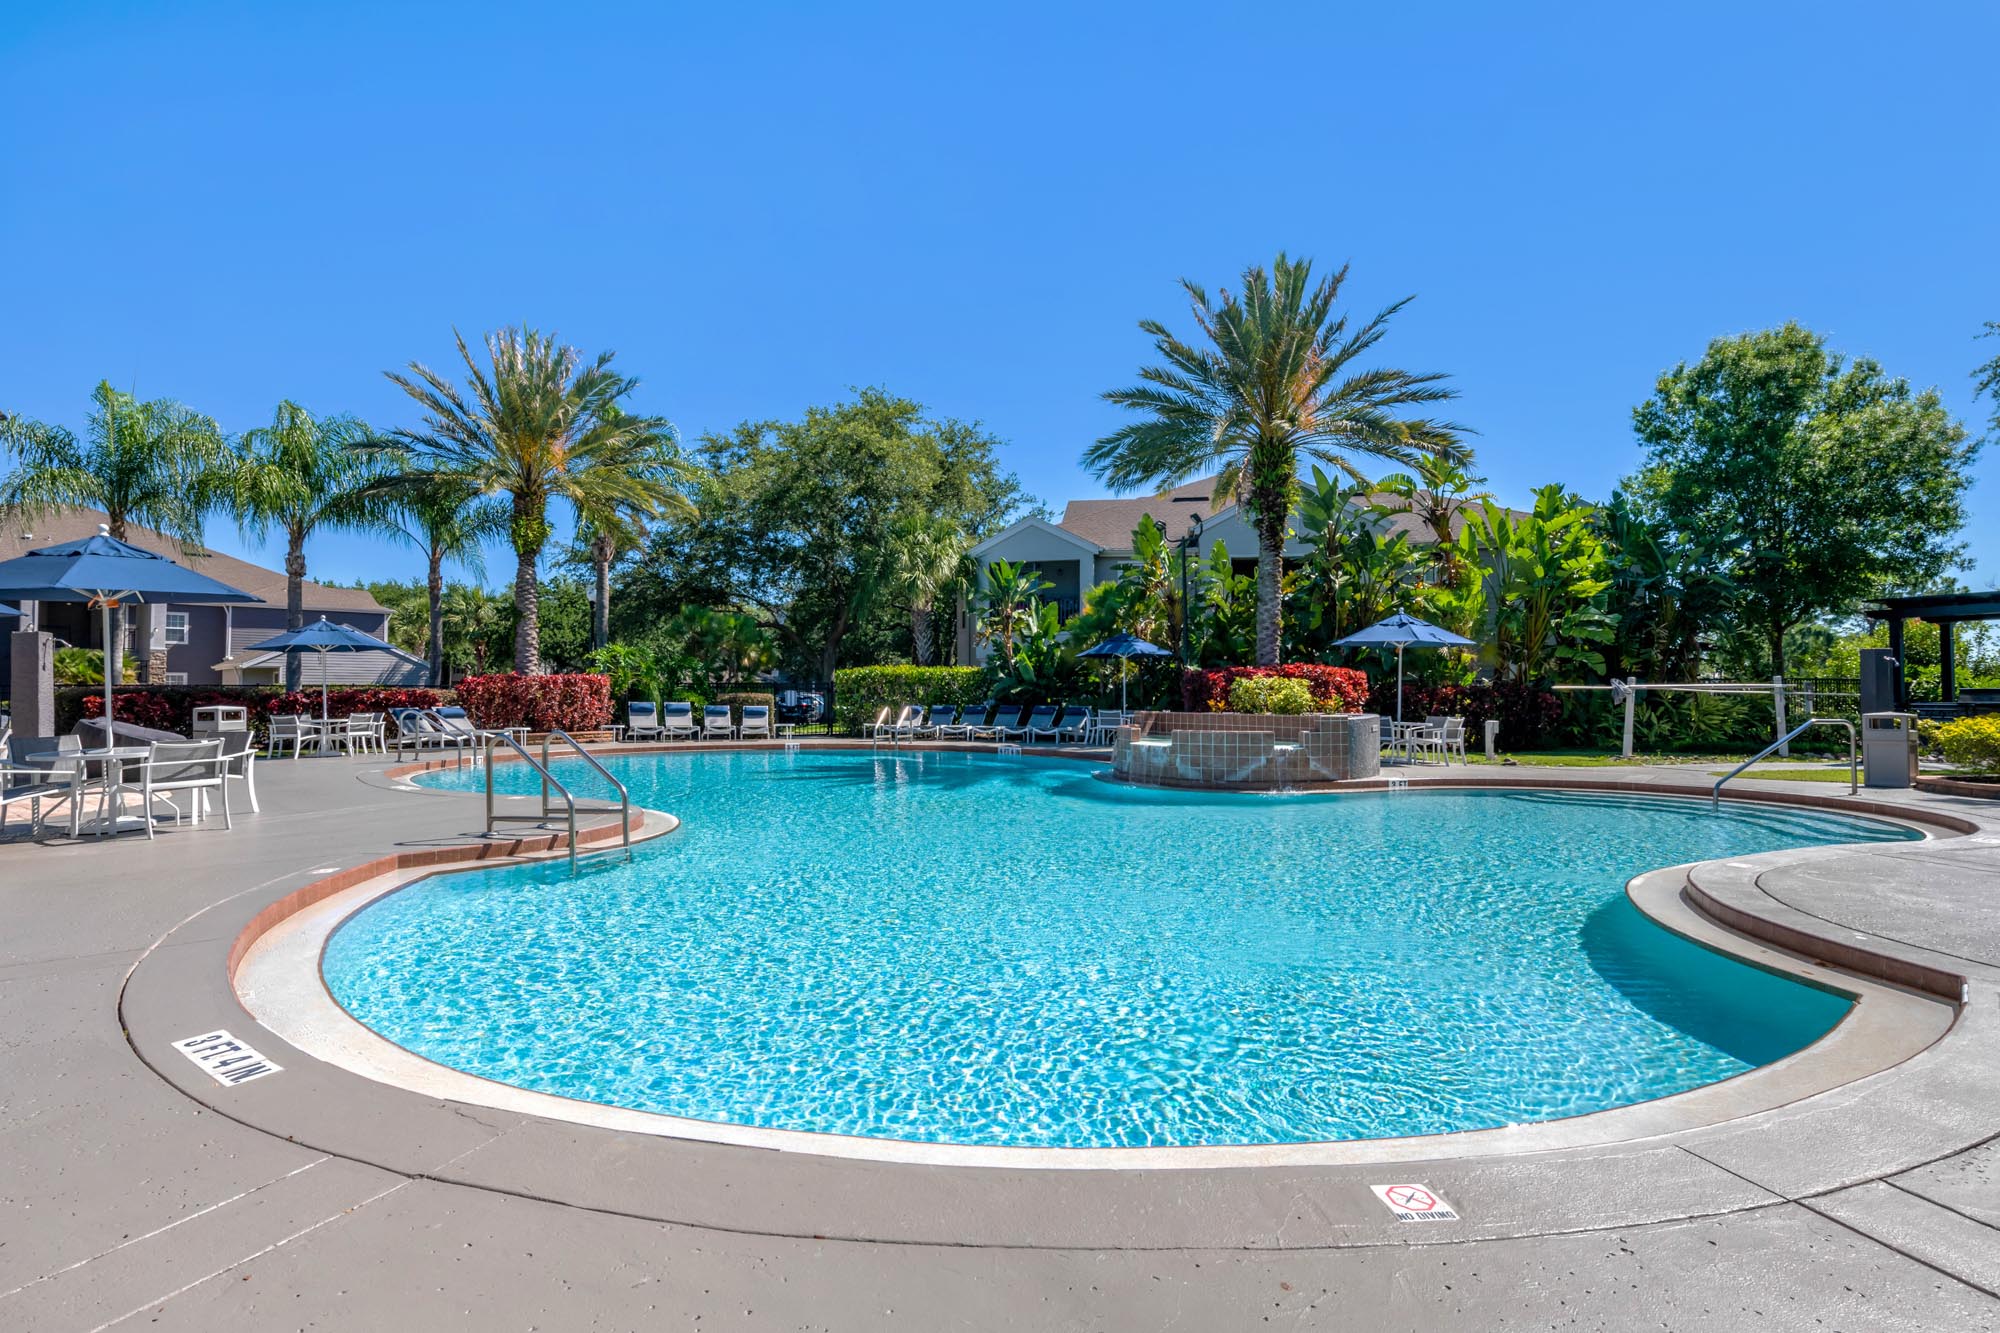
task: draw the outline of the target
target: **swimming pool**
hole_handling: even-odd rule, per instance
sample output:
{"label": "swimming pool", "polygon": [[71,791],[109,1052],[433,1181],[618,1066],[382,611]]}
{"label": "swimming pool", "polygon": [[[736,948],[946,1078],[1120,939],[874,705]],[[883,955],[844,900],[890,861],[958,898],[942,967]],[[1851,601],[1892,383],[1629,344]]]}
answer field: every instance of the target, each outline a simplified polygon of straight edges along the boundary
{"label": "swimming pool", "polygon": [[[802,751],[625,756],[610,761],[639,803],[681,815],[680,831],[571,877],[560,863],[434,877],[375,901],[328,940],[322,972],[337,1001],[382,1036],[447,1067],[565,1097],[716,1122],[957,1144],[1080,1147],[1297,1143],[1466,1130],[1576,1115],[1667,1095],[1732,1076],[1811,1044],[1844,1016],[1847,999],[1713,954],[1646,921],[1622,894],[1631,875],[1666,864],[1806,845],[1915,837],[1899,827],[1816,812],[1668,799],[1519,791],[1446,791],[1277,798],[1132,789],[1098,781],[1083,763],[961,754]],[[534,791],[533,774],[513,765],[498,770],[503,790]],[[481,779],[447,772],[425,781],[466,790]]]}

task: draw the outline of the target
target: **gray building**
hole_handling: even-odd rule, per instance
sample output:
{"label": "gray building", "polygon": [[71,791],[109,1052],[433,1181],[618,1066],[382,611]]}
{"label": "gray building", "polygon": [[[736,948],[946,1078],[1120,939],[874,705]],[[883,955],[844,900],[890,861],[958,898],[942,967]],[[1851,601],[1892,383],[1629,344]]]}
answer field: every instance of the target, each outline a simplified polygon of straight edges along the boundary
{"label": "gray building", "polygon": [[[221,582],[263,599],[263,604],[221,606],[165,604],[134,606],[122,652],[143,683],[181,685],[282,684],[284,672],[283,654],[249,652],[247,646],[284,631],[286,620],[286,579],[284,574],[211,550],[184,551],[176,539],[133,526],[124,538],[132,545],[166,556]],[[317,685],[322,659],[332,683],[416,686],[427,682],[423,663],[385,652],[333,653],[305,664],[305,682]],[[302,587],[306,622],[322,616],[386,641],[390,614],[366,590],[325,586],[307,580]],[[33,521],[9,520],[0,524],[0,561],[28,551],[93,535],[107,517],[95,510],[74,510]],[[23,603],[24,620],[0,623],[0,629],[42,629],[65,645],[102,650],[101,616],[82,603]],[[10,678],[8,635],[0,632],[0,683]]]}

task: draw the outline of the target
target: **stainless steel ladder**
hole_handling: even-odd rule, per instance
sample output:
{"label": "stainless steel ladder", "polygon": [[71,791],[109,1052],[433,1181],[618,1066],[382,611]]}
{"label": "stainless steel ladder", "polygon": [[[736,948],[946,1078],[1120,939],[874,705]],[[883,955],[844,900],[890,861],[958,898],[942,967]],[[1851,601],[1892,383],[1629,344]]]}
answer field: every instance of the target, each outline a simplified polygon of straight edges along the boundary
{"label": "stainless steel ladder", "polygon": [[1723,785],[1756,763],[1781,749],[1813,726],[1836,726],[1846,729],[1849,744],[1850,784],[1849,795],[1858,793],[1858,768],[1856,732],[1853,724],[1844,719],[1814,718],[1805,721],[1723,776],[1714,784],[1711,797],[1711,810],[1719,810],[1719,798]]}

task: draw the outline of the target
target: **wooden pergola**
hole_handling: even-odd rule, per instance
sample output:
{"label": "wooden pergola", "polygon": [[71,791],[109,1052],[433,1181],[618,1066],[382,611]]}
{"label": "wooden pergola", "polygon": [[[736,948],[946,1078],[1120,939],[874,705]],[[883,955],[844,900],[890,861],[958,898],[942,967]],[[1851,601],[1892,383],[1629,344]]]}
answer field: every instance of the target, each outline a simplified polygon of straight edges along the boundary
{"label": "wooden pergola", "polygon": [[1904,667],[1904,637],[1906,621],[1914,618],[1940,626],[1940,700],[1943,705],[1956,705],[1957,693],[1954,628],[1958,622],[2000,620],[2000,588],[1981,592],[1943,593],[1881,598],[1863,613],[1870,619],[1885,621],[1888,626],[1888,650],[1895,659],[1899,705],[1907,706],[1907,688]]}

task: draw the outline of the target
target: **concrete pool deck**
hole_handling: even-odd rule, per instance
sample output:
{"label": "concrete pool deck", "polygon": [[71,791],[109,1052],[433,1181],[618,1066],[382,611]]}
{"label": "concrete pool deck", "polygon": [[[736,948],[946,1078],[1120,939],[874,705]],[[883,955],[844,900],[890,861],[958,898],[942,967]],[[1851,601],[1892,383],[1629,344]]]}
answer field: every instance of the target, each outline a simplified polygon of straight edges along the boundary
{"label": "concrete pool deck", "polygon": [[[251,1021],[227,984],[229,947],[264,908],[341,869],[467,843],[481,824],[478,797],[390,790],[383,762],[328,758],[263,765],[263,815],[147,841],[0,846],[0,1140],[0,1328],[530,1328],[689,1326],[756,1328],[1543,1328],[2000,1328],[2000,807],[1961,798],[1863,793],[1887,809],[1952,817],[1976,831],[1936,841],[1786,853],[1697,868],[1693,887],[1714,910],[1837,958],[1844,948],[1899,960],[1916,976],[1964,977],[1970,998],[1941,1040],[1881,1074],[1725,1123],[1567,1150],[1419,1156],[1397,1164],[1158,1171],[1039,1171],[849,1161],[647,1136],[428,1098],[319,1062]],[[224,1027],[285,1069],[234,1088],[215,1083],[169,1043]],[[1697,771],[1474,769],[1477,780],[1656,789],[1706,780]],[[1460,1221],[1396,1222],[1367,1187],[1404,1181],[1425,1183],[1456,1207]],[[1757,784],[1804,798],[1830,798],[1828,784]],[[1456,768],[1412,770],[1412,783],[1464,778]]]}

